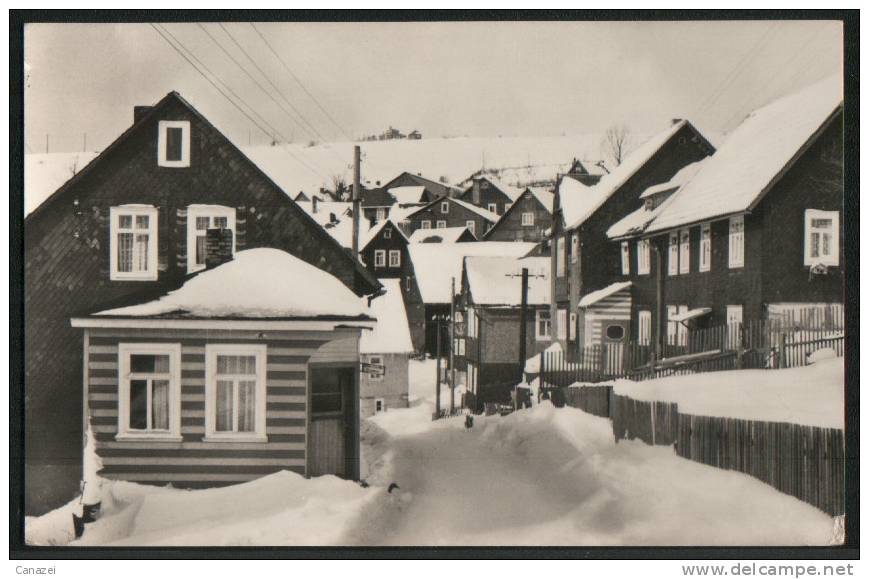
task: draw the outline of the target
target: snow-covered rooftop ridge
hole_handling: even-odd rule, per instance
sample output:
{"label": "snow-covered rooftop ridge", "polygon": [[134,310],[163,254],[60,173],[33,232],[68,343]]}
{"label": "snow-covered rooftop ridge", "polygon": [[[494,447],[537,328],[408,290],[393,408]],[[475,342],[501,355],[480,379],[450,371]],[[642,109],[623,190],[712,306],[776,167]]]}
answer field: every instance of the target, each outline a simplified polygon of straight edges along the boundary
{"label": "snow-covered rooftop ridge", "polygon": [[507,184],[493,174],[486,173],[477,177],[480,179],[486,180],[492,185],[507,195],[511,200],[511,202],[515,202],[518,197],[523,193],[523,189],[518,188]]}
{"label": "snow-covered rooftop ridge", "polygon": [[593,291],[581,298],[578,304],[578,307],[583,308],[589,307],[602,300],[618,292],[631,286],[633,282],[627,281],[623,282],[617,282],[599,290]]}
{"label": "snow-covered rooftop ridge", "polygon": [[521,302],[521,270],[526,267],[529,271],[528,288],[528,305],[548,305],[550,300],[550,283],[549,279],[550,257],[535,257],[521,258],[497,256],[469,256],[464,259],[464,266],[473,303],[478,305],[499,306],[518,306]]}
{"label": "snow-covered rooftop ridge", "polygon": [[[299,201],[295,203],[317,222],[331,236],[343,247],[352,249],[352,203],[327,201],[317,203],[317,209],[314,213],[312,202]],[[367,219],[359,218],[359,231],[360,247],[365,247],[361,240],[366,239],[369,232],[370,223]]]}
{"label": "snow-covered rooftop ridge", "polygon": [[552,214],[554,201],[554,193],[542,187],[527,187],[526,190],[530,192],[544,207],[548,211]]}
{"label": "snow-covered rooftop ridge", "polygon": [[652,210],[648,210],[643,206],[641,206],[618,221],[608,228],[607,233],[608,238],[615,239],[636,235],[643,232],[646,227],[662,209],[664,205],[660,205]]}
{"label": "snow-covered rooftop ridge", "polygon": [[[425,243],[430,239],[437,237],[440,239],[439,243],[455,243],[467,229],[467,227],[450,227],[446,228],[426,229],[417,229],[409,236],[409,243]],[[431,240],[427,243],[434,243]]]}
{"label": "snow-covered rooftop ridge", "polygon": [[400,186],[388,189],[388,193],[394,197],[397,203],[402,204],[420,203],[422,196],[426,189],[424,186]]}
{"label": "snow-covered rooftop ridge", "polygon": [[[573,195],[581,199],[574,199],[566,205],[561,203],[564,222],[567,229],[572,229],[581,225],[614,193],[629,179],[648,162],[651,157],[659,150],[680,130],[688,123],[684,120],[680,120],[661,132],[646,141],[631,152],[619,165],[592,187],[588,187],[584,195]],[[573,180],[563,179],[562,185]],[[562,193],[559,198],[567,197]]]}
{"label": "snow-covered rooftop ridge", "polygon": [[469,210],[474,212],[493,223],[497,222],[500,217],[499,215],[495,213],[472,204],[455,198],[450,198],[449,201],[453,202]]}
{"label": "snow-covered rooftop ridge", "polygon": [[365,315],[368,311],[362,300],[334,276],[284,251],[271,248],[257,248],[237,252],[232,260],[213,269],[204,271],[188,280],[178,289],[147,303],[101,311],[94,316],[133,317],[211,318],[310,318],[323,316],[356,317]]}
{"label": "snow-covered rooftop ridge", "polygon": [[508,256],[517,258],[525,255],[534,247],[534,243],[518,242],[491,242],[481,241],[472,243],[412,243],[408,245],[409,258],[413,266],[416,280],[423,302],[428,303],[450,303],[450,294],[451,278],[455,278],[457,293],[460,287],[463,259],[469,256]]}
{"label": "snow-covered rooftop ridge", "polygon": [[401,279],[388,279],[384,278],[379,280],[385,290],[384,294],[379,296],[373,300],[369,309],[369,315],[377,321],[372,331],[363,331],[360,340],[360,353],[369,354],[410,353],[414,351],[409,328],[401,287]]}
{"label": "snow-covered rooftop ridge", "polygon": [[[397,226],[391,217],[378,222],[369,229],[364,235],[360,235],[360,240],[358,246],[360,251],[366,247],[380,233],[387,223],[391,224],[394,231],[396,231],[399,235],[407,240],[408,239],[400,227]],[[361,222],[360,224],[360,229],[362,229]],[[360,222],[365,220],[360,219]]]}
{"label": "snow-covered rooftop ridge", "polygon": [[800,91],[777,100],[753,112],[735,129],[698,173],[668,200],[666,208],[647,228],[647,232],[656,232],[709,219],[747,211],[765,193],[781,172],[816,134],[842,103],[842,78],[835,75]]}
{"label": "snow-covered rooftop ridge", "polygon": [[681,169],[668,181],[648,187],[640,196],[640,199],[644,199],[662,192],[679,188],[683,186],[694,177],[703,166],[711,157],[705,157],[699,161],[686,165]]}

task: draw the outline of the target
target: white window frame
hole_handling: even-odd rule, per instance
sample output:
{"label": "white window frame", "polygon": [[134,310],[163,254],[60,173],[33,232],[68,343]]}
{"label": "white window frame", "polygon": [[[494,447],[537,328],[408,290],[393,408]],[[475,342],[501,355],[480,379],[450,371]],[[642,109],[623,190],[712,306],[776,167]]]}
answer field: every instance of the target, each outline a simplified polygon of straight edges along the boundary
{"label": "white window frame", "polygon": [[564,277],[566,268],[565,259],[566,259],[565,250],[565,239],[563,235],[557,238],[556,247],[556,277]]}
{"label": "white window frame", "polygon": [[725,317],[727,334],[727,347],[730,349],[735,349],[738,344],[739,329],[743,322],[744,309],[742,305],[732,305],[726,305]]}
{"label": "white window frame", "polygon": [[445,229],[447,226],[447,224],[445,220],[438,220],[436,223],[436,228],[439,229]]}
{"label": "white window frame", "polygon": [[744,216],[740,215],[729,218],[728,249],[728,267],[732,269],[744,267],[745,261],[745,231]]}
{"label": "white window frame", "polygon": [[476,322],[476,310],[472,307],[468,307],[467,312],[466,335],[470,338],[476,338],[476,329],[477,331]]}
{"label": "white window frame", "polygon": [[377,208],[375,214],[375,222],[379,222],[384,220],[386,217],[386,212],[385,208]]}
{"label": "white window frame", "polygon": [[389,262],[389,267],[401,267],[401,254],[400,250],[389,250],[388,256]]}
{"label": "white window frame", "polygon": [[440,209],[442,214],[448,214],[449,212],[449,202],[445,201],[443,201],[442,203],[441,201]]}
{"label": "white window frame", "polygon": [[[829,266],[839,266],[839,211],[828,211],[812,209],[806,209],[804,225],[805,230],[804,241],[804,265],[809,266],[821,264]],[[827,255],[819,255],[815,257],[811,256],[811,237],[812,233],[830,233],[830,239],[829,248],[831,252]],[[814,227],[811,224],[813,219],[830,219],[832,223],[830,230]]]}
{"label": "white window frame", "polygon": [[651,310],[638,310],[638,345],[651,345],[652,325]]}
{"label": "white window frame", "polygon": [[421,223],[421,229],[426,230],[430,230],[431,228],[431,220],[422,220]]}
{"label": "white window frame", "polygon": [[[164,167],[175,168],[189,167],[191,150],[190,143],[190,121],[159,121],[158,126],[158,166]],[[169,128],[180,128],[182,132],[181,160],[168,160],[166,157],[168,140],[166,136]]]}
{"label": "white window frame", "polygon": [[523,212],[521,218],[521,222],[522,226],[526,226],[526,227],[534,225],[534,212]]}
{"label": "white window frame", "polygon": [[686,274],[690,273],[690,229],[686,228],[679,231],[679,274]]}
{"label": "white window frame", "polygon": [[[206,344],[205,389],[205,441],[248,442],[267,442],[266,428],[267,362],[267,346],[263,344]],[[255,428],[253,432],[216,432],[216,401],[217,359],[218,355],[241,356],[256,356],[255,417]],[[234,411],[238,413],[238,403],[234,404]]]}
{"label": "white window frame", "polygon": [[568,313],[566,309],[557,309],[557,336],[559,340],[566,340],[568,335],[567,329]]}
{"label": "white window frame", "polygon": [[621,241],[621,271],[622,275],[630,275],[630,247],[628,241]]}
{"label": "white window frame", "polygon": [[385,375],[385,366],[382,355],[368,355],[367,358],[368,363],[380,365],[384,366],[384,373],[376,373],[372,372],[368,373],[368,380],[372,382],[378,382],[382,381]]}
{"label": "white window frame", "polygon": [[392,230],[391,228],[387,228],[385,229],[384,230],[384,239],[391,239],[392,237]]}
{"label": "white window frame", "polygon": [[[677,322],[677,344],[680,346],[688,346],[688,329],[687,325],[683,322]],[[687,313],[689,309],[687,305],[679,305],[677,311],[679,315]]]}
{"label": "white window frame", "polygon": [[465,338],[459,338],[458,341],[459,348],[458,349],[458,354],[461,356],[465,356],[466,348],[466,343]]}
{"label": "white window frame", "polygon": [[637,241],[636,245],[637,251],[637,275],[648,275],[650,272],[651,257],[650,259],[650,243],[648,239],[642,239]]}
{"label": "white window frame", "polygon": [[678,330],[676,326],[679,322],[672,321],[672,319],[678,312],[678,306],[674,305],[666,305],[666,311],[667,345],[677,345],[677,334]]}
{"label": "white window frame", "polygon": [[678,232],[674,231],[669,233],[668,256],[668,276],[674,276],[678,274],[679,268],[678,262],[679,260],[679,237]]}
{"label": "white window frame", "polygon": [[699,259],[698,270],[701,272],[707,272],[711,270],[711,249],[712,245],[711,234],[711,223],[702,223],[700,229],[700,238]]}
{"label": "white window frame", "polygon": [[[148,205],[122,205],[110,208],[110,239],[109,243],[110,259],[110,279],[122,281],[154,281],[158,279],[158,211],[156,207]],[[118,270],[118,234],[123,233],[134,233],[134,249],[136,231],[145,231],[135,229],[136,217],[147,216],[149,225],[147,230],[148,238],[148,250],[147,271],[122,272]],[[118,223],[119,216],[132,216],[133,228],[121,230]],[[135,255],[132,260],[135,264]]]}
{"label": "white window frame", "polygon": [[386,267],[386,250],[378,249],[374,251],[374,268]]}
{"label": "white window frame", "polygon": [[473,220],[467,220],[466,223],[466,227],[472,234],[476,235],[475,230],[476,222]]}
{"label": "white window frame", "polygon": [[575,233],[570,236],[570,259],[571,263],[576,263],[578,258],[579,250],[579,233]]}
{"label": "white window frame", "polygon": [[[181,343],[118,343],[118,430],[115,440],[156,440],[181,441]],[[134,430],[129,428],[130,382],[132,375],[130,369],[130,358],[132,354],[151,355],[168,355],[170,366],[168,375],[169,381],[169,430]],[[150,390],[148,394],[150,402]]]}
{"label": "white window frame", "polygon": [[[537,309],[535,317],[535,337],[537,341],[548,341],[552,339],[552,323],[551,314],[548,309]],[[540,333],[541,321],[548,322],[544,327],[548,330],[546,333]],[[549,316],[547,319],[541,319],[541,314],[544,313]]]}
{"label": "white window frame", "polygon": [[487,206],[487,210],[493,213],[497,213],[497,203],[488,203]]}
{"label": "white window frame", "polygon": [[569,317],[569,328],[568,337],[569,341],[576,341],[577,317],[577,312],[570,312]]}
{"label": "white window frame", "polygon": [[201,233],[196,227],[197,218],[209,218],[208,228],[213,228],[215,218],[227,218],[227,228],[233,232],[232,255],[234,256],[236,249],[236,208],[217,205],[189,205],[187,213],[187,272],[191,273],[205,269],[206,263],[197,264],[195,259],[196,243],[197,237],[205,236],[205,232]]}

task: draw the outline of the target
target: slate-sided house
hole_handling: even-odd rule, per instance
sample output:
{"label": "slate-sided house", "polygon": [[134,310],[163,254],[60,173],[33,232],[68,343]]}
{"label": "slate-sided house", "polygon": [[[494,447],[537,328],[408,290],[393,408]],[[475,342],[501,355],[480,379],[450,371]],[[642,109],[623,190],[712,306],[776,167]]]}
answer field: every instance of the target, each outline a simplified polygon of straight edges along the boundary
{"label": "slate-sided house", "polygon": [[375,224],[388,218],[392,207],[396,202],[395,198],[384,189],[380,187],[369,189],[364,189],[361,194],[361,203],[360,203],[364,218],[373,226]]}
{"label": "slate-sided house", "polygon": [[219,486],[252,479],[284,469],[308,476],[331,474],[350,479],[359,479],[359,334],[374,325],[362,300],[333,276],[279,249],[258,248],[225,254],[227,261],[189,279],[179,288],[156,299],[73,318],[72,327],[83,329],[85,374],[84,397],[102,466],[100,477],[186,488]]}
{"label": "slate-sided house", "polygon": [[507,209],[521,195],[522,191],[514,187],[505,184],[492,175],[482,175],[473,178],[469,187],[456,198],[471,204],[485,209],[497,215],[503,215]]}
{"label": "slate-sided house", "polygon": [[598,183],[607,171],[598,164],[591,161],[583,161],[575,157],[573,162],[565,175],[578,181],[587,186],[592,186]]}
{"label": "slate-sided house", "polygon": [[387,219],[374,226],[360,242],[360,256],[363,262],[370,272],[380,278],[398,278],[402,277],[403,265],[407,258],[407,246],[409,241],[401,229],[391,219]]}
{"label": "slate-sided house", "polygon": [[271,247],[282,249],[329,273],[360,296],[377,292],[380,284],[252,162],[186,101],[173,91],[152,107],[137,107],[133,125],[85,167],[25,218],[25,440],[27,489],[26,512],[43,510],[67,501],[78,491],[81,467],[82,419],[82,333],[70,326],[70,316],[107,309],[114,304],[159,295],[180,285],[187,276],[203,269],[204,239],[209,228],[231,229],[235,252],[246,248]]}
{"label": "slate-sided house", "polygon": [[687,177],[646,191],[643,207],[610,228],[609,235],[624,257],[619,262],[622,279],[633,282],[631,316],[636,327],[631,334],[645,343],[676,343],[686,339],[691,329],[764,319],[797,322],[804,311],[825,320],[843,305],[843,125],[841,81],[833,77],[753,111],[730,135],[714,155],[703,162]]}
{"label": "slate-sided house", "polygon": [[498,221],[485,235],[485,241],[515,241],[540,242],[547,238],[552,224],[552,211],[554,195],[547,190],[529,186],[508,208]]}
{"label": "slate-sided house", "polygon": [[409,243],[457,243],[474,242],[478,240],[465,225],[458,227],[450,227],[438,229],[419,229],[413,232],[408,239]]}
{"label": "slate-sided house", "polygon": [[457,189],[447,184],[428,179],[420,175],[404,171],[382,186],[382,190],[389,191],[396,188],[409,187],[423,187],[424,190],[420,197],[418,202],[428,202],[440,197],[453,197],[460,193]]}
{"label": "slate-sided house", "polygon": [[[555,337],[569,357],[578,351],[579,302],[584,295],[604,288],[621,280],[619,247],[609,240],[606,233],[610,226],[636,208],[640,194],[650,186],[667,181],[684,166],[697,161],[715,152],[713,146],[686,120],[676,120],[666,129],[635,149],[622,163],[590,188],[570,177],[562,178],[555,195],[552,234],[552,314]],[[629,332],[628,321],[621,321],[625,333]],[[615,329],[612,336],[619,336]]]}
{"label": "slate-sided house", "polygon": [[464,259],[458,307],[462,317],[454,348],[457,353],[456,368],[465,376],[468,391],[474,394],[477,402],[508,402],[510,398],[510,387],[520,380],[520,335],[521,274],[523,267],[529,271],[526,322],[525,355],[526,359],[544,350],[551,343],[549,257],[535,257],[469,256]]}
{"label": "slate-sided house", "polygon": [[364,372],[360,373],[361,413],[362,419],[394,408],[407,408],[409,404],[409,358],[414,354],[402,292],[400,279],[380,279],[386,293],[372,300],[369,314],[377,320],[374,330],[363,332],[360,342],[360,351],[363,362],[384,366],[384,373],[372,373]]}
{"label": "slate-sided house", "polygon": [[478,238],[482,237],[499,219],[498,215],[492,212],[464,201],[448,197],[441,197],[406,216],[406,229],[410,234],[420,229],[439,229],[455,227],[466,227]]}

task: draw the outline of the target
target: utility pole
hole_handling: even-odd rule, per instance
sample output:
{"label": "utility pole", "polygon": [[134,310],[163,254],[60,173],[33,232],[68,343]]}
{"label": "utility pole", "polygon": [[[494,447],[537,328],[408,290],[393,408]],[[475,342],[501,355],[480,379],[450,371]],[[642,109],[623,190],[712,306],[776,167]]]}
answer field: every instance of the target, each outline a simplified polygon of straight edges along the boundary
{"label": "utility pole", "polygon": [[436,412],[435,414],[436,418],[440,418],[440,413],[441,407],[440,403],[441,383],[441,322],[440,315],[435,315],[436,329],[436,373],[437,371],[436,380]]}
{"label": "utility pole", "polygon": [[450,340],[449,357],[450,379],[450,415],[452,415],[455,408],[454,393],[455,395],[455,361],[454,357],[455,351],[455,277],[451,277],[450,307]]}
{"label": "utility pole", "polygon": [[527,330],[526,326],[527,322],[528,282],[528,268],[522,268],[521,273],[521,288],[520,311],[519,351],[519,380],[524,380],[524,370],[527,353],[526,348]]}
{"label": "utility pole", "polygon": [[359,145],[354,145],[354,152],[353,189],[352,195],[353,203],[352,249],[354,261],[358,260],[359,242],[359,226],[360,220],[359,216],[360,202],[360,169],[361,151]]}

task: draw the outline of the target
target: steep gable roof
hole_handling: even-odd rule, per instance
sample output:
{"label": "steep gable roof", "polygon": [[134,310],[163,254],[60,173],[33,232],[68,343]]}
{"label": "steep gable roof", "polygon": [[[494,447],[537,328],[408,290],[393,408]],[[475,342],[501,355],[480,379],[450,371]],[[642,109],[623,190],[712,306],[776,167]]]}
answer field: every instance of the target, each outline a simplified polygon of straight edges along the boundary
{"label": "steep gable roof", "polygon": [[423,206],[404,216],[405,219],[409,219],[416,214],[422,212],[438,203],[443,202],[453,203],[470,211],[482,217],[492,223],[496,223],[500,217],[495,213],[479,207],[470,203],[459,199],[448,197],[443,197],[434,200]]}
{"label": "steep gable roof", "polygon": [[[537,187],[526,187],[523,193],[527,192],[543,206],[545,210],[551,214],[553,209],[554,201],[554,194],[544,189]],[[484,234],[484,239],[490,237],[501,225],[506,222],[508,215],[512,214],[518,204],[514,201],[500,217],[498,221]],[[518,197],[516,201],[520,199]]]}
{"label": "steep gable roof", "polygon": [[494,188],[501,192],[513,202],[522,194],[524,190],[519,188],[508,185],[503,182],[495,176],[488,174],[482,174],[471,179],[472,182],[470,186],[463,191],[459,197],[460,199],[464,199],[473,189],[474,185],[473,181],[479,181],[483,180],[488,182]]}
{"label": "steep gable roof", "polygon": [[385,190],[400,186],[395,183],[402,179],[409,179],[417,185],[425,187],[431,193],[436,197],[447,196],[457,193],[456,189],[449,185],[445,184],[411,173],[407,171],[404,171],[388,182],[381,187]]}
{"label": "steep gable roof", "polygon": [[408,238],[402,230],[390,218],[381,221],[375,224],[360,240],[359,245],[360,251],[364,250],[370,243],[376,239],[387,224],[391,224],[394,231],[397,231],[400,236],[406,241],[409,242]]}
{"label": "steep gable roof", "polygon": [[465,225],[461,227],[453,227],[434,229],[418,229],[413,232],[408,239],[410,243],[430,243],[435,241],[429,241],[433,238],[439,238],[439,243],[454,243],[463,241],[463,238],[476,241],[476,238]]}

